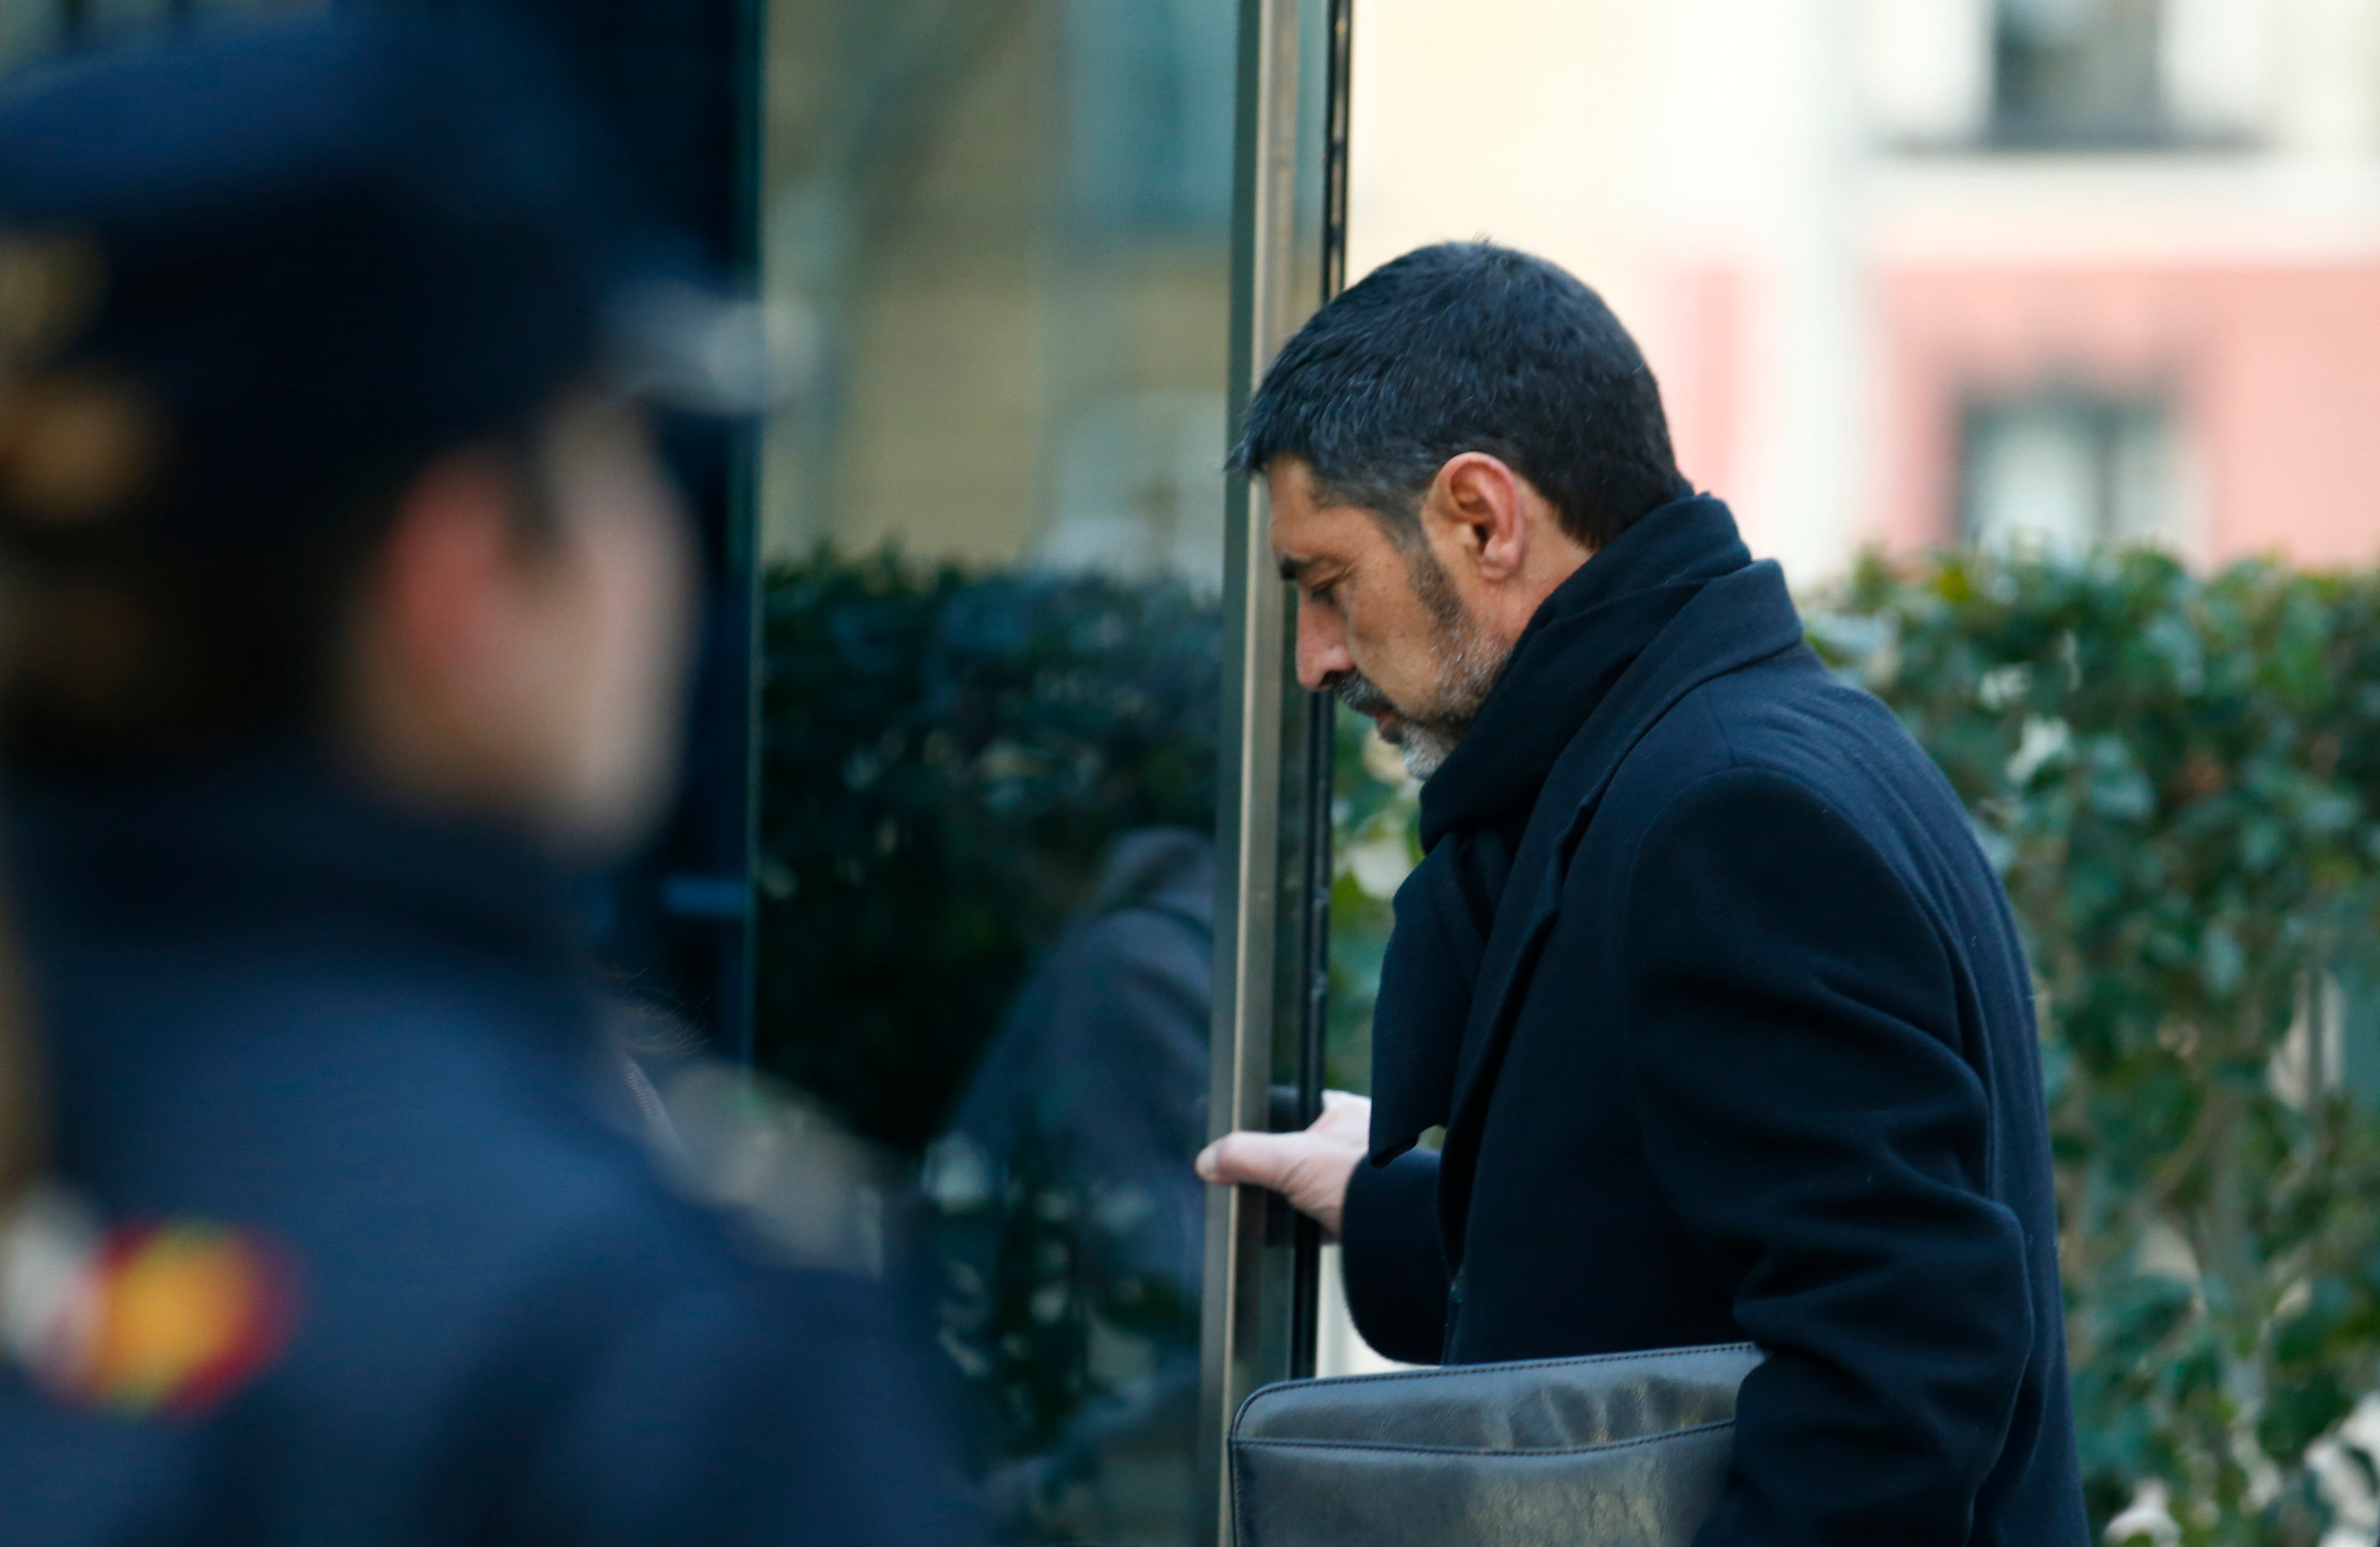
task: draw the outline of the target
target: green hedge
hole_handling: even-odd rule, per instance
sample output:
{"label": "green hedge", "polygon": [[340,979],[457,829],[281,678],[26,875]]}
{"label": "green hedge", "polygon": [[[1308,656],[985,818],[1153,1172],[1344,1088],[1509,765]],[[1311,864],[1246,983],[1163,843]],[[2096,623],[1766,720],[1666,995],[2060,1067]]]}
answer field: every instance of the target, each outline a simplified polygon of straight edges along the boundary
{"label": "green hedge", "polygon": [[1082,900],[1116,836],[1138,826],[1212,827],[1220,636],[1217,604],[1177,585],[1007,573],[977,574],[883,553],[856,560],[824,551],[770,571],[764,592],[758,1009],[759,1062],[819,1095],[867,1137],[913,1154],[938,1131],[1038,951],[1050,943]]}
{"label": "green hedge", "polygon": [[2257,562],[2202,579],[2155,552],[2069,562],[1946,557],[1903,570],[1871,558],[1811,622],[1821,652],[1889,702],[1954,783],[2015,902],[2037,981],[2058,1172],[2071,1356],[2083,1464],[2095,1521],[2104,1524],[2155,1479],[2186,1543],[2316,1543],[2329,1524],[2323,1471],[2370,1486],[2373,1460],[2337,1439],[2339,1423],[2380,1381],[2380,1148],[2370,1116],[2376,901],[2380,901],[2380,578],[2313,576]]}

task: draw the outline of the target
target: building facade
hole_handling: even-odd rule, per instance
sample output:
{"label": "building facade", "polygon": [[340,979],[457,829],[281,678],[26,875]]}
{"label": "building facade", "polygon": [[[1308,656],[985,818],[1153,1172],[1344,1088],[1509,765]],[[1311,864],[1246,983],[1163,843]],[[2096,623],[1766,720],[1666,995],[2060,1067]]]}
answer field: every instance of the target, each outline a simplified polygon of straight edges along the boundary
{"label": "building facade", "polygon": [[1485,234],[1547,251],[1602,288],[1647,345],[1690,477],[1735,501],[1756,548],[1781,556],[1800,584],[1839,570],[1864,544],[1904,550],[1970,540],[2066,548],[2146,540],[2207,566],[2264,553],[2322,568],[2379,561],[2380,375],[2367,368],[2380,337],[2380,4],[2338,0],[1514,0],[1489,21],[1415,0],[1364,0],[1356,61],[1353,263],[1360,269],[1420,240]]}

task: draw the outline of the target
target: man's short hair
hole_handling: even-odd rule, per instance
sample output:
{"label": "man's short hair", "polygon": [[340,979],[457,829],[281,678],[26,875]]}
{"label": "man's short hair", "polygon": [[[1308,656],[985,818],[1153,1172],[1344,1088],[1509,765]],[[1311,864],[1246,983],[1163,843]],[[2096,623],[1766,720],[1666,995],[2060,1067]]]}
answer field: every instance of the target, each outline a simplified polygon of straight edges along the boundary
{"label": "man's short hair", "polygon": [[1650,511],[1690,491],[1676,467],[1658,386],[1634,343],[1597,293],[1554,263],[1516,250],[1477,241],[1420,248],[1384,265],[1324,306],[1280,352],[1252,401],[1232,466],[1259,475],[1282,456],[1309,466],[1320,497],[1369,510],[1402,541],[1417,536],[1419,502],[1443,464],[1463,452],[1487,452],[1509,464],[1554,505],[1565,532],[1593,548],[1606,544]]}

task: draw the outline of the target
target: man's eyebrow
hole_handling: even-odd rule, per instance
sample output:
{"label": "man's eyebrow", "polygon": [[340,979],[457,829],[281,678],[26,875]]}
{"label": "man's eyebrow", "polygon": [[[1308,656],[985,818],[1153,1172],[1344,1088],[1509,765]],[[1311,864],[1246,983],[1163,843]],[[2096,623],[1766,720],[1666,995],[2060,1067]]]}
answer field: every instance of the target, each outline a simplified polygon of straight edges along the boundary
{"label": "man's eyebrow", "polygon": [[1289,556],[1281,556],[1278,561],[1281,578],[1286,582],[1296,583],[1300,581],[1306,571],[1312,566],[1313,560]]}

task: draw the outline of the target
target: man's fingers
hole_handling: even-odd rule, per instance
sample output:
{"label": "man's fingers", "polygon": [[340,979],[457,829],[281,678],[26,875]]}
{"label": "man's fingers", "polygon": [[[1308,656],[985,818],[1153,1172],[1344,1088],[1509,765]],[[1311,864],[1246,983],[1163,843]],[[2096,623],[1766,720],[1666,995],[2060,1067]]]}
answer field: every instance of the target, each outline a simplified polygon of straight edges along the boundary
{"label": "man's fingers", "polygon": [[1240,1130],[1215,1141],[1200,1153],[1194,1164],[1199,1177],[1211,1183],[1255,1185],[1281,1190],[1294,1159],[1294,1142],[1303,1135],[1279,1135]]}
{"label": "man's fingers", "polygon": [[1193,1162],[1197,1174],[1208,1182],[1253,1185],[1285,1192],[1293,1190],[1300,1166],[1328,1149],[1362,1150],[1369,1118],[1370,1099],[1339,1091],[1325,1091],[1323,1114],[1305,1130],[1279,1134],[1245,1130],[1234,1132],[1210,1143]]}
{"label": "man's fingers", "polygon": [[[1349,1178],[1364,1152],[1360,1132],[1337,1133],[1330,1130],[1329,1115],[1307,1130],[1284,1135],[1245,1131],[1232,1133],[1211,1143],[1194,1162],[1199,1177],[1212,1183],[1257,1186],[1281,1194],[1294,1206],[1318,1221],[1334,1237],[1339,1230]],[[1343,1105],[1336,1109],[1344,1124],[1349,1108]],[[1364,1116],[1357,1108],[1354,1127],[1360,1131]]]}

